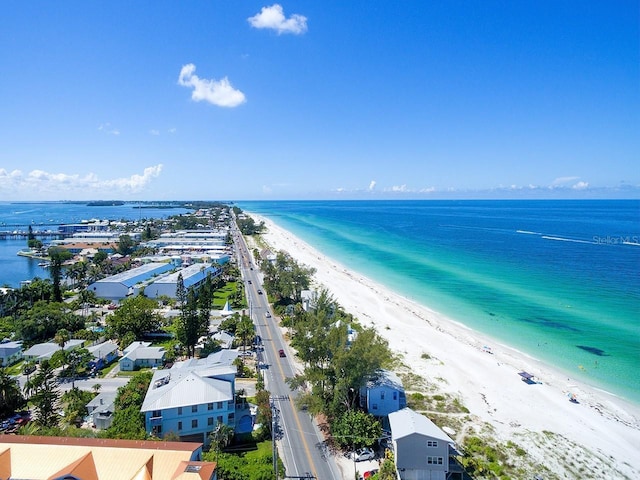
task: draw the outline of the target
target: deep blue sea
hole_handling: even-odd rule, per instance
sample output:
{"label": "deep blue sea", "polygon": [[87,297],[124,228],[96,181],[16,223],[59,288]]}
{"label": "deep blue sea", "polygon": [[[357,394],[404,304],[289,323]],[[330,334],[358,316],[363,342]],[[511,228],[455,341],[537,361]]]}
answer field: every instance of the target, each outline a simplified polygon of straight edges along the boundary
{"label": "deep blue sea", "polygon": [[267,217],[347,267],[381,283],[400,294],[438,311],[472,328],[562,369],[567,375],[640,403],[640,200],[548,201],[306,201],[238,202],[241,209]]}
{"label": "deep blue sea", "polygon": [[[146,218],[162,218],[189,212],[185,209],[141,208],[139,204],[126,203],[120,206],[89,206],[84,203],[50,202],[0,202],[0,231],[27,231],[29,224],[34,231],[45,231],[49,230],[57,232],[59,225],[65,223],[78,223],[84,220],[96,219],[103,220],[138,220]],[[35,277],[48,278],[48,270],[38,266],[39,260],[16,256],[18,251],[27,249],[26,239],[0,239],[0,286],[19,287],[21,281],[33,279]],[[45,243],[50,240],[42,239]]]}

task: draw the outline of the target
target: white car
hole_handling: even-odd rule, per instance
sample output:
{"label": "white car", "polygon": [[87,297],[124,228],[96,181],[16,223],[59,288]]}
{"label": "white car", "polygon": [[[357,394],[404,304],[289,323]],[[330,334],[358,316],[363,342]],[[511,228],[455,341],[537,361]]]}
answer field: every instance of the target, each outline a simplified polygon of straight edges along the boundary
{"label": "white car", "polygon": [[361,448],[353,452],[349,452],[349,458],[357,462],[371,460],[375,459],[375,454],[372,449],[368,448]]}

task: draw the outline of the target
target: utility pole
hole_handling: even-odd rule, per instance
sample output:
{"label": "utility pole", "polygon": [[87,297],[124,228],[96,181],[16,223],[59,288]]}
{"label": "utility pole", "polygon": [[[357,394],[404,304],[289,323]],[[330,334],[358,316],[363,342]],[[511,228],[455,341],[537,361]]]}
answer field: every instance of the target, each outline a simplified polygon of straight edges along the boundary
{"label": "utility pole", "polygon": [[273,469],[275,476],[276,480],[279,478],[278,465],[277,449],[276,442],[276,434],[278,422],[278,417],[279,411],[275,404],[274,399],[271,399],[270,405],[272,413],[272,447]]}

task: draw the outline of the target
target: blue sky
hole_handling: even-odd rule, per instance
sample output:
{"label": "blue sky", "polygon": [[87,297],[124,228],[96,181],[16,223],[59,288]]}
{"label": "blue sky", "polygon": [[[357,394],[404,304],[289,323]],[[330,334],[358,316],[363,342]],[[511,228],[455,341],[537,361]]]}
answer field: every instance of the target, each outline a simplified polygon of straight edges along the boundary
{"label": "blue sky", "polygon": [[303,1],[274,3],[249,1],[10,1],[3,2],[0,18],[0,200],[120,199],[127,200],[192,200],[408,198],[640,198],[640,43],[638,2],[530,1]]}

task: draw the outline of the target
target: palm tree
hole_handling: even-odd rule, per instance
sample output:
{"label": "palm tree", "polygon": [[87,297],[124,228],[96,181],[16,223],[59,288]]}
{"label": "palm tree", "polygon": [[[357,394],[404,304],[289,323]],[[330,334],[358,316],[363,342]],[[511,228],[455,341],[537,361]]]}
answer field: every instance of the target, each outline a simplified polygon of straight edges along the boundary
{"label": "palm tree", "polygon": [[17,379],[10,375],[5,368],[0,368],[0,416],[3,417],[7,416],[23,406],[25,402]]}
{"label": "palm tree", "polygon": [[242,315],[241,319],[238,323],[236,327],[236,336],[239,336],[242,340],[243,350],[246,350],[246,342],[248,337],[253,335],[255,327],[250,317],[246,315]]}
{"label": "palm tree", "polygon": [[211,444],[214,448],[216,452],[216,462],[218,458],[219,451],[223,449],[230,444],[234,434],[234,431],[232,427],[228,425],[223,423],[219,423],[214,431],[210,434],[210,438]]}

